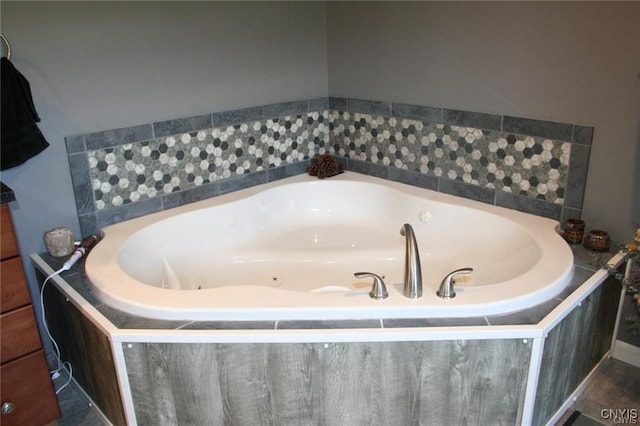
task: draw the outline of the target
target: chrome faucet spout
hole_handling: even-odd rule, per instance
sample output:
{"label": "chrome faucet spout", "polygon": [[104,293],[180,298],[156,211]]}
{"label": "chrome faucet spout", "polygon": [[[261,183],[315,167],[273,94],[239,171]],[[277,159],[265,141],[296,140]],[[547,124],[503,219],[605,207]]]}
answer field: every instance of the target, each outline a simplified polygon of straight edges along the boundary
{"label": "chrome faucet spout", "polygon": [[403,295],[408,298],[418,298],[422,296],[422,280],[421,265],[417,242],[412,226],[408,223],[403,225],[400,231],[401,235],[405,236],[405,261],[404,282]]}

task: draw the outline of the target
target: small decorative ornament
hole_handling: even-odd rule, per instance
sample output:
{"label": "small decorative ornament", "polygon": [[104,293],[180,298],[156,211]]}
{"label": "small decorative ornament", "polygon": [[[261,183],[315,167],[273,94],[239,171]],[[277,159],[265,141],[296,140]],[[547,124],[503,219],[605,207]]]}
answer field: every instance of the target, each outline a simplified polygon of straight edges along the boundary
{"label": "small decorative ornament", "polygon": [[611,241],[608,233],[604,231],[600,230],[590,230],[586,236],[584,242],[585,247],[590,250],[595,251],[608,251],[611,245]]}
{"label": "small decorative ornament", "polygon": [[631,243],[626,246],[627,249],[632,252],[636,251],[640,251],[640,228],[637,228],[635,233],[635,237],[634,238],[635,244]]}
{"label": "small decorative ornament", "polygon": [[328,154],[323,154],[318,156],[314,159],[312,164],[308,170],[309,175],[316,176],[320,179],[333,176],[344,172],[343,165],[336,160],[332,155]]}
{"label": "small decorative ornament", "polygon": [[72,233],[70,229],[63,227],[58,227],[44,233],[44,238],[47,249],[50,254],[55,257],[61,257],[70,255],[75,249],[75,241]]}
{"label": "small decorative ornament", "polygon": [[569,219],[566,223],[563,232],[563,238],[570,244],[580,244],[583,242],[585,226],[585,221],[578,219]]}

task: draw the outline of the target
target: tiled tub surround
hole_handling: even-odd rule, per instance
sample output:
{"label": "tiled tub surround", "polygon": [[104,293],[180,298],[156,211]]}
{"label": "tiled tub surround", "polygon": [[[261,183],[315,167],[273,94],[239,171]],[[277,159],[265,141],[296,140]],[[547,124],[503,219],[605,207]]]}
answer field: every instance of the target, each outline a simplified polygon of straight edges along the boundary
{"label": "tiled tub surround", "polygon": [[[620,292],[619,284],[596,266],[582,247],[573,247],[575,266],[571,284],[557,297],[529,309],[504,315],[464,318],[391,318],[327,321],[165,321],[131,316],[102,303],[88,288],[82,264],[56,277],[44,293],[51,330],[61,343],[63,358],[71,359],[78,381],[114,424],[211,423],[256,423],[269,419],[278,424],[372,424],[459,423],[544,424],[558,419],[600,360],[608,353]],[[580,216],[593,128],[588,127],[411,105],[331,97],[260,107],[66,138],[82,233],[94,233],[108,224],[306,171],[310,158],[326,151],[341,157],[347,169],[558,219]],[[62,261],[44,254],[32,256],[40,278],[58,269]],[[406,401],[412,408],[390,407],[388,401]],[[289,132],[291,143],[280,141],[280,127]]]}
{"label": "tiled tub surround", "polygon": [[[299,321],[179,321],[147,319],[119,311],[99,301],[88,287],[82,263],[52,280],[44,294],[51,331],[60,344],[63,358],[72,362],[76,379],[113,424],[210,424],[215,417],[215,423],[258,423],[267,417],[277,424],[309,424],[540,424],[555,423],[587,384],[591,372],[609,351],[621,291],[619,283],[598,266],[603,260],[616,267],[623,258],[610,252],[593,255],[580,246],[574,246],[574,276],[566,291],[541,305],[511,314],[468,318],[382,318],[373,320]],[[45,253],[32,256],[40,281],[64,262]],[[406,401],[413,409],[396,407],[388,401]],[[312,393],[314,404],[305,398]]]}
{"label": "tiled tub surround", "polygon": [[66,141],[82,235],[96,233],[104,226],[131,218],[304,172],[314,156],[328,152],[340,157],[348,170],[369,174],[560,220],[580,216],[593,128],[584,126],[396,103],[340,98],[319,98],[249,108],[68,137]]}

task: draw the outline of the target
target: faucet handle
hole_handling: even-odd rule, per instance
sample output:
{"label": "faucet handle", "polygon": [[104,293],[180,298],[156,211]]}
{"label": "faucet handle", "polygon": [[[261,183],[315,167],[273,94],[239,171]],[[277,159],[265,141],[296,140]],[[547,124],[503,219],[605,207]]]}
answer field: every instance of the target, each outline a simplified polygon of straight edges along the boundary
{"label": "faucet handle", "polygon": [[372,299],[380,300],[384,299],[388,297],[388,293],[384,282],[382,278],[378,275],[373,273],[367,272],[357,272],[353,274],[357,278],[365,278],[369,277],[373,278],[373,285],[369,295]]}
{"label": "faucet handle", "polygon": [[437,296],[447,299],[452,298],[456,296],[454,289],[454,278],[459,275],[468,274],[474,271],[471,267],[464,268],[458,269],[448,274],[442,281],[439,289],[437,292]]}

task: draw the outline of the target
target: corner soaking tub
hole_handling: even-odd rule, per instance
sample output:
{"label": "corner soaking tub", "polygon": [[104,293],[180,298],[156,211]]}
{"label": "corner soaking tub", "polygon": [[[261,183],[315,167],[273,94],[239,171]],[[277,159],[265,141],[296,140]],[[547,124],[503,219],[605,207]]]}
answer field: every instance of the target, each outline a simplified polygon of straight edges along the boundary
{"label": "corner soaking tub", "polygon": [[[86,272],[93,290],[107,304],[132,314],[161,319],[203,320],[328,319],[483,316],[510,312],[539,304],[561,292],[570,279],[574,257],[569,247],[555,231],[556,221],[369,176],[346,172],[326,180],[300,175],[109,226],[103,229],[103,238],[86,259]],[[423,274],[423,296],[415,300],[402,295],[405,241],[399,230],[405,222],[412,225],[418,242]],[[457,280],[455,299],[441,299],[435,295],[441,281],[450,271],[471,266],[473,273]],[[384,276],[390,296],[383,300],[370,299],[371,279],[356,279],[353,274],[364,270]]]}

